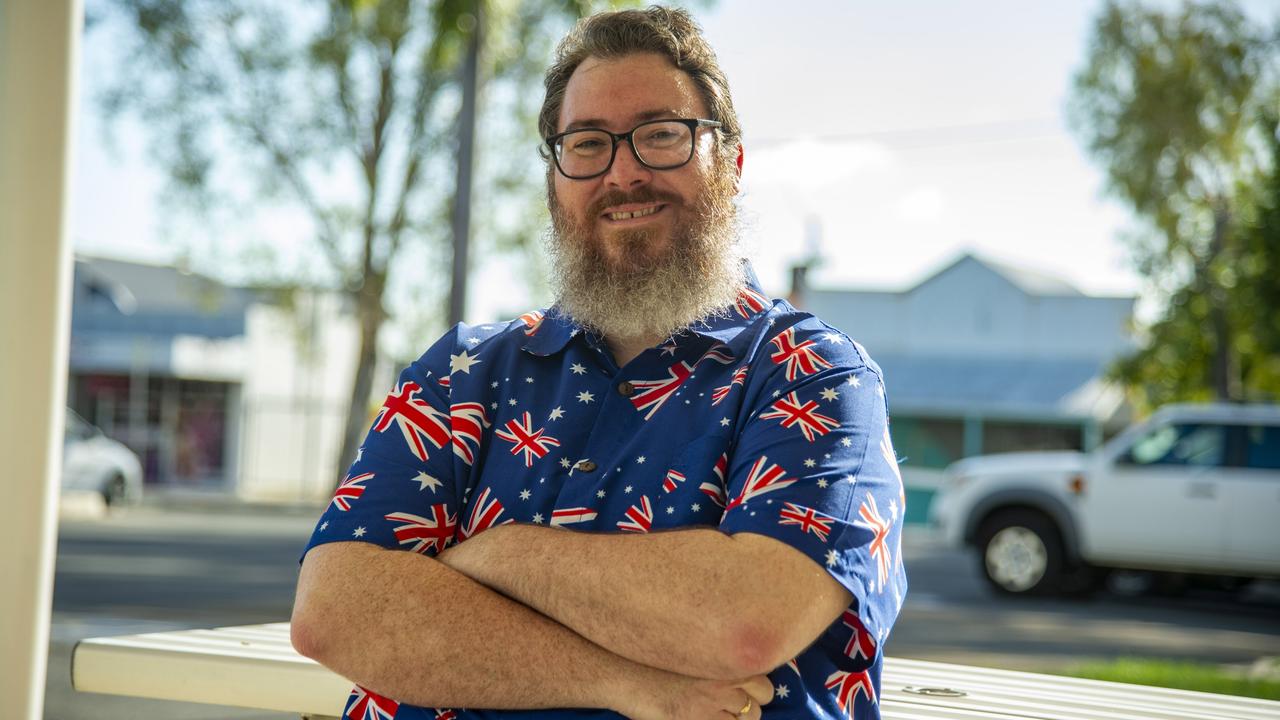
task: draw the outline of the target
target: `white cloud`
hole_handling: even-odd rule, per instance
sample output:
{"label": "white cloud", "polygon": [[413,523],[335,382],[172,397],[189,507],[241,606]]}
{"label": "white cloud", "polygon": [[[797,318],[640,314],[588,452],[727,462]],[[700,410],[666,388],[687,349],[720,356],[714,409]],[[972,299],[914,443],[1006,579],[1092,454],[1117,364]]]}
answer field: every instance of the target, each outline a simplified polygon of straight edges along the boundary
{"label": "white cloud", "polygon": [[769,145],[753,152],[748,137],[744,165],[744,183],[758,186],[783,185],[800,190],[810,191],[875,172],[879,173],[893,168],[898,163],[892,152],[883,144],[868,142],[838,143],[829,142],[821,143],[802,138],[784,143]]}
{"label": "white cloud", "polygon": [[899,219],[912,223],[926,223],[938,219],[946,207],[946,201],[942,193],[938,188],[932,186],[916,187],[904,195],[896,202],[895,209]]}

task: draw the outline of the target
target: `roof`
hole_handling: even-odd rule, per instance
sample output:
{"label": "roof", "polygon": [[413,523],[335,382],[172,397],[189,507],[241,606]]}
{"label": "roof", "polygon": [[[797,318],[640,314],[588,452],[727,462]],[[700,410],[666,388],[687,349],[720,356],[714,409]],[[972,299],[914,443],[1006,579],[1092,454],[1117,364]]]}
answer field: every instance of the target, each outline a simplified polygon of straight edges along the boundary
{"label": "roof", "polygon": [[1062,278],[1050,274],[979,256],[972,252],[965,252],[960,256],[915,285],[911,290],[917,289],[952,271],[959,266],[966,263],[975,263],[993,272],[1028,295],[1042,297],[1050,296],[1061,297],[1084,297],[1083,293],[1076,287]]}

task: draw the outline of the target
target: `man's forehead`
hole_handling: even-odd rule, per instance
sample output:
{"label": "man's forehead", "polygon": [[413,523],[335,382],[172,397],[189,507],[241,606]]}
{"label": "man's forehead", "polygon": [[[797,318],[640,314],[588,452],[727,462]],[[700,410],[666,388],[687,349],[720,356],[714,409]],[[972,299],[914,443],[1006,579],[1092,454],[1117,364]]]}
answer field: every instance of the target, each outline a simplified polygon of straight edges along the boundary
{"label": "man's forehead", "polygon": [[706,112],[702,99],[689,75],[661,55],[645,53],[613,58],[588,57],[576,69],[567,83],[558,125],[562,131],[587,126],[597,127],[612,126],[625,130],[640,122],[667,117],[704,117]]}

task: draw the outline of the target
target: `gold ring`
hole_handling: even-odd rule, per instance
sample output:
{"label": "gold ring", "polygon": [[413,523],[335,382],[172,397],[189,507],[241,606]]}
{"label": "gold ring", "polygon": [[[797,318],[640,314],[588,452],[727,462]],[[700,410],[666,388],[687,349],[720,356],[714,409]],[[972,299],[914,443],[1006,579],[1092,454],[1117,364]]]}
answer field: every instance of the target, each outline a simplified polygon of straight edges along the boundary
{"label": "gold ring", "polygon": [[747,702],[744,706],[737,714],[738,716],[742,716],[749,712],[752,707],[752,700],[749,696]]}

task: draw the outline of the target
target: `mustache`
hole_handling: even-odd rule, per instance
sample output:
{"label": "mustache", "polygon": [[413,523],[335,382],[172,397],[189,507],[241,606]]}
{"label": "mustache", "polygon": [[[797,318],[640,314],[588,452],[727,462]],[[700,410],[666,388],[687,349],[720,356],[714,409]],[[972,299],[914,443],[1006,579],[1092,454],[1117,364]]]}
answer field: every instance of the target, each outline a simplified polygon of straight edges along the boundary
{"label": "mustache", "polygon": [[588,211],[588,217],[595,217],[603,213],[607,208],[619,205],[634,203],[652,203],[656,202],[672,204],[680,202],[681,198],[674,193],[656,190],[649,187],[643,187],[629,193],[618,190],[609,191],[590,205]]}

